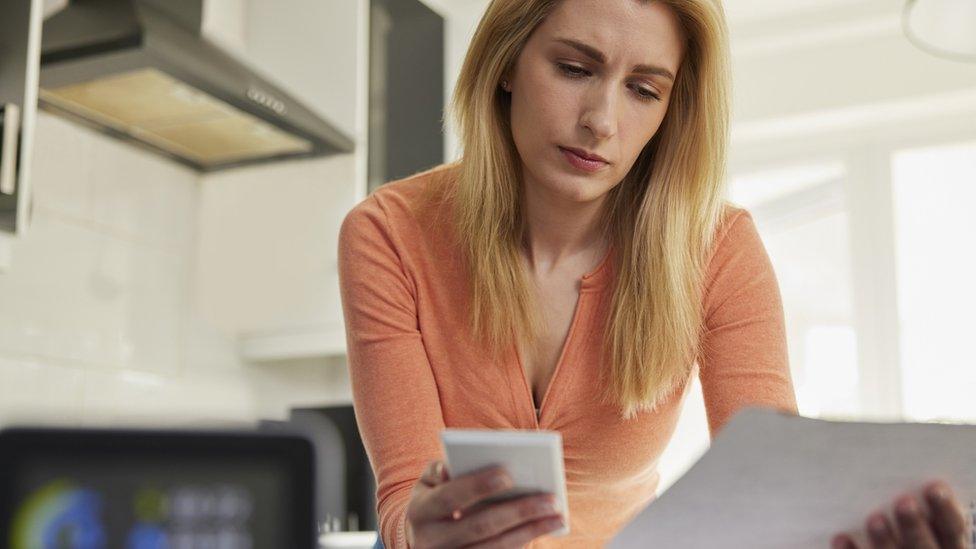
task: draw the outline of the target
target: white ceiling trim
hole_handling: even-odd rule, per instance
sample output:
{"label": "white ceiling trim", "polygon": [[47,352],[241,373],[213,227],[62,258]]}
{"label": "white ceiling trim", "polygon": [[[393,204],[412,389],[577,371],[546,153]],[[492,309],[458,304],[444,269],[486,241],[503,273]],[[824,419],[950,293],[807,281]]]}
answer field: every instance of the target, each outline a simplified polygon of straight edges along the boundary
{"label": "white ceiling trim", "polygon": [[815,12],[822,12],[826,11],[841,12],[855,4],[858,0],[722,0],[729,25],[747,24],[785,17],[798,17]]}
{"label": "white ceiling trim", "polygon": [[732,141],[738,145],[759,144],[820,134],[832,134],[848,133],[871,127],[904,123],[914,123],[921,119],[930,119],[941,116],[976,117],[976,88],[897,100],[826,110],[808,112],[798,115],[733,124],[731,132]]}
{"label": "white ceiling trim", "polygon": [[746,38],[736,38],[734,31],[731,43],[732,53],[736,56],[754,56],[808,48],[828,43],[864,39],[901,33],[901,13],[849,21],[843,21],[822,26],[811,27],[804,29]]}

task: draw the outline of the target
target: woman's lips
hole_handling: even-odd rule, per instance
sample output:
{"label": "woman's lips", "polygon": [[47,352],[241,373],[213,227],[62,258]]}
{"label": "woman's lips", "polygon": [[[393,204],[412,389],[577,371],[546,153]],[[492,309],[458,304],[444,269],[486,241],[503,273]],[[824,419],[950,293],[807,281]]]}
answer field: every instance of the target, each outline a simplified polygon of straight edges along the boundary
{"label": "woman's lips", "polygon": [[605,162],[586,159],[571,151],[562,147],[558,147],[569,164],[583,171],[591,173],[599,170],[609,165]]}

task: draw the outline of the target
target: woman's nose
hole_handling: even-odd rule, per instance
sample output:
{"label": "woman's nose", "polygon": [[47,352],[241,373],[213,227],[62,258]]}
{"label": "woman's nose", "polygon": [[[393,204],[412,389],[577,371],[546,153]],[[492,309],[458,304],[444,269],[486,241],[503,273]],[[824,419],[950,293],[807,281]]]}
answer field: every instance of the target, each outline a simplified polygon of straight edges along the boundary
{"label": "woman's nose", "polygon": [[602,140],[615,135],[617,122],[616,117],[616,97],[612,85],[603,85],[589,94],[587,107],[580,121],[582,125],[590,130],[594,137]]}

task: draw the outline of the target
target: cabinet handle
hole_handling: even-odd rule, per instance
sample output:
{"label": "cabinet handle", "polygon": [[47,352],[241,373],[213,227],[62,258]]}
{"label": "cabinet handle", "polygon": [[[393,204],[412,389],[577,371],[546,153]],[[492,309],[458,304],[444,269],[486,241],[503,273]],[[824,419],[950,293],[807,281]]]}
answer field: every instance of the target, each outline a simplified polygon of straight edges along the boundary
{"label": "cabinet handle", "polygon": [[20,108],[15,104],[7,103],[0,106],[0,130],[2,130],[2,137],[0,137],[0,193],[8,195],[14,195],[16,191],[18,145],[20,130]]}

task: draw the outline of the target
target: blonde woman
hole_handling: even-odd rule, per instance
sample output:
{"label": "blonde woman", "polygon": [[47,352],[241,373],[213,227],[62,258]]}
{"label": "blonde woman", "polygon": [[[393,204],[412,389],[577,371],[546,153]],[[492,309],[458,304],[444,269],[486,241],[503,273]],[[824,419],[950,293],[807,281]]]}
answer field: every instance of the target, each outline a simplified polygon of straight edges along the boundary
{"label": "blonde woman", "polygon": [[[464,151],[460,160],[385,185],[348,213],[340,232],[340,279],[347,332],[349,366],[357,420],[376,478],[381,547],[600,547],[652,500],[659,481],[656,465],[673,432],[692,374],[700,377],[712,437],[742,407],[752,405],[797,413],[787,358],[782,305],[774,273],[749,213],[724,202],[723,182],[730,107],[728,41],[722,8],[718,0],[495,0],[488,5],[463,64],[451,104]],[[444,427],[557,430],[562,434],[571,523],[568,537],[545,537],[560,526],[546,494],[484,506],[478,502],[510,485],[505,472],[494,470],[452,478],[444,469],[439,433]],[[962,547],[962,520],[957,501],[937,500],[929,523],[916,517],[886,527],[910,547]]]}

